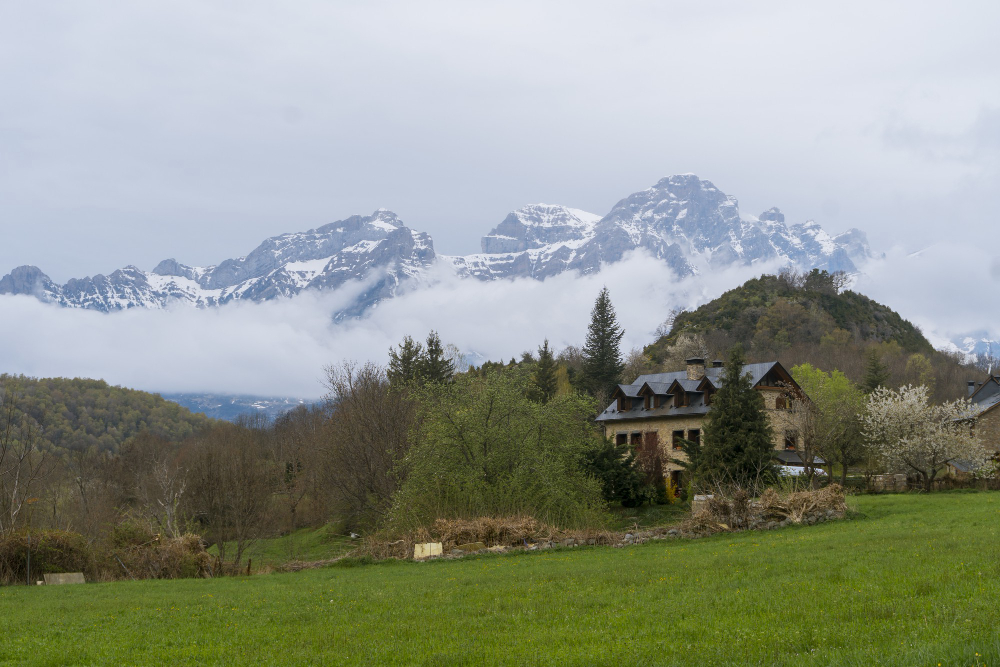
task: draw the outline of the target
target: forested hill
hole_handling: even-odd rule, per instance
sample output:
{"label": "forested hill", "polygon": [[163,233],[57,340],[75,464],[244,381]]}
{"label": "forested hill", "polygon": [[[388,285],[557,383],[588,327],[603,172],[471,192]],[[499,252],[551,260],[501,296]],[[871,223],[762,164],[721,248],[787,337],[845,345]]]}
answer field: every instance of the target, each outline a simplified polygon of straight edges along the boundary
{"label": "forested hill", "polygon": [[[0,378],[0,389],[6,402],[12,400],[17,415],[26,414],[41,427],[41,439],[49,446],[78,450],[93,447],[103,450],[117,450],[120,444],[144,430],[174,442],[178,442],[206,428],[214,421],[204,415],[195,413],[156,394],[110,385],[102,380],[55,378],[40,379],[2,374]],[[5,414],[0,414],[0,422],[5,421]]]}
{"label": "forested hill", "polygon": [[684,334],[722,335],[728,339],[726,343],[742,343],[747,349],[774,352],[791,345],[856,342],[896,343],[906,353],[933,353],[933,347],[918,329],[890,308],[850,290],[840,290],[842,277],[814,270],[806,275],[790,273],[763,276],[753,279],[692,311],[677,314],[669,332],[647,347],[645,353],[655,360],[660,361],[668,348]]}

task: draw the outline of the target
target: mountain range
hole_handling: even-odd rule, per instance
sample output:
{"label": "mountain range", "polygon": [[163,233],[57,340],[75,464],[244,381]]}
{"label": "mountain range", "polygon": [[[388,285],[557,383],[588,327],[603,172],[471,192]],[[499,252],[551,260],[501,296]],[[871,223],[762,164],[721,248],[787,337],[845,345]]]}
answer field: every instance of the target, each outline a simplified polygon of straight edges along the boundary
{"label": "mountain range", "polygon": [[781,211],[774,207],[757,216],[741,216],[737,199],[691,173],[663,178],[651,187],[625,197],[603,216],[560,205],[534,204],[514,211],[482,238],[481,252],[463,256],[438,255],[429,234],[409,229],[395,214],[382,208],[367,216],[356,215],[305,232],[287,233],[267,239],[247,255],[206,267],[189,266],[172,259],[163,260],[149,272],[130,265],[110,273],[55,283],[38,266],[18,266],[0,280],[0,294],[26,294],[61,306],[110,312],[134,308],[164,308],[176,301],[198,307],[214,307],[238,300],[260,301],[293,296],[305,290],[334,289],[350,281],[362,281],[364,291],[339,316],[354,316],[396,293],[440,263],[463,278],[481,280],[516,278],[544,279],[567,271],[599,272],[601,265],[621,261],[629,252],[642,249],[665,262],[679,278],[730,266],[778,260],[798,267],[852,272],[873,256],[864,233],[854,228],[833,237],[814,221],[788,225]]}

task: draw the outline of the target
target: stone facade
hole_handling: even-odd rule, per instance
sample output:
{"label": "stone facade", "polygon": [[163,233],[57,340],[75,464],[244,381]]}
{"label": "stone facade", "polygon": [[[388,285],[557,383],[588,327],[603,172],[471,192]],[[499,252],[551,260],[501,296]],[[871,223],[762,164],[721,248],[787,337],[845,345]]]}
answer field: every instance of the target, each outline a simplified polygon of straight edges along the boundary
{"label": "stone facade", "polygon": [[[655,432],[661,455],[665,463],[663,472],[669,476],[684,469],[672,459],[686,460],[686,454],[680,449],[673,446],[675,432],[685,439],[692,440],[692,431],[697,431],[699,443],[703,442],[704,427],[707,420],[707,415],[688,415],[675,417],[657,417],[609,422],[604,423],[604,435],[619,442],[622,436],[627,443],[638,444],[645,442],[646,434]],[[795,415],[792,410],[776,408],[777,399],[783,393],[779,390],[770,388],[757,388],[763,394],[765,405],[774,436],[774,448],[779,451],[787,449],[786,437],[794,437],[796,449],[802,448],[802,436],[795,427]]]}
{"label": "stone facade", "polygon": [[[675,444],[680,438],[701,443],[712,402],[712,397],[724,383],[723,362],[715,360],[709,368],[703,358],[688,358],[685,370],[642,375],[629,385],[619,385],[612,397],[612,402],[596,419],[603,426],[605,436],[619,443],[626,443],[650,453],[655,444],[664,466],[664,475],[679,483],[682,467],[675,460],[684,460],[686,454]],[[795,402],[809,400],[788,372],[777,361],[743,365],[743,374],[749,378],[754,390],[759,391],[773,432],[775,450],[801,450],[803,442],[797,423],[802,417]]]}
{"label": "stone facade", "polygon": [[976,420],[975,430],[979,435],[986,446],[992,450],[1000,452],[1000,404],[980,414]]}

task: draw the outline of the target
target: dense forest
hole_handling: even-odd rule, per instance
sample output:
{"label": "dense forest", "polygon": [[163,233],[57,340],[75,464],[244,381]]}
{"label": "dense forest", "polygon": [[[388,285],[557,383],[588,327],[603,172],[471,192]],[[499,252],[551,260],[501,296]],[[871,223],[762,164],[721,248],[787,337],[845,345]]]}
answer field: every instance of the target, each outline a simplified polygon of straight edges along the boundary
{"label": "dense forest", "polygon": [[111,385],[102,380],[75,378],[50,378],[40,379],[2,374],[0,378],[0,392],[13,394],[18,412],[29,416],[39,428],[40,446],[45,449],[60,449],[83,451],[93,448],[102,451],[117,451],[123,443],[144,431],[168,441],[179,442],[207,428],[213,420],[152,393]]}
{"label": "dense forest", "polygon": [[808,275],[789,271],[752,279],[693,311],[677,313],[669,332],[647,348],[647,353],[655,360],[661,360],[663,347],[677,342],[680,336],[695,334],[721,334],[749,349],[775,350],[796,343],[819,343],[825,340],[851,340],[869,342],[896,342],[905,353],[932,353],[933,347],[916,327],[890,308],[854,291],[842,289],[845,279],[842,275],[813,269]]}
{"label": "dense forest", "polygon": [[975,377],[975,370],[961,356],[935,350],[918,328],[890,308],[845,288],[845,276],[815,269],[806,275],[789,271],[753,279],[694,310],[674,313],[660,329],[658,339],[633,356],[636,371],[678,370],[687,356],[722,358],[733,345],[740,342],[751,361],[779,360],[787,369],[805,362],[819,368],[841,371],[854,382],[861,382],[870,358],[874,357],[888,368],[889,384],[896,386],[905,384],[928,385],[935,400],[949,400],[963,396],[966,381]]}

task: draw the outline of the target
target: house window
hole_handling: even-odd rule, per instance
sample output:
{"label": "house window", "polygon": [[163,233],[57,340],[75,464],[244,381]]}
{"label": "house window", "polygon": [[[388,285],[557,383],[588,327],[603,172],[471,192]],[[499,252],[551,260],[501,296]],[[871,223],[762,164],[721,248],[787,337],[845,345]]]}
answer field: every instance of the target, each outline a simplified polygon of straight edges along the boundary
{"label": "house window", "polygon": [[688,432],[688,439],[694,443],[699,446],[701,445],[700,438],[700,429],[690,429]]}
{"label": "house window", "polygon": [[678,450],[682,449],[681,442],[684,438],[684,430],[675,430],[672,434],[672,445],[674,450]]}
{"label": "house window", "polygon": [[787,409],[787,401],[786,397],[782,395],[778,395],[775,400],[775,410],[783,410]]}
{"label": "house window", "polygon": [[647,393],[644,398],[644,409],[648,410],[649,408],[650,410],[650,397]]}
{"label": "house window", "polygon": [[642,443],[642,434],[639,432],[632,432],[631,435],[631,440],[630,444],[634,446],[640,446]]}
{"label": "house window", "polygon": [[785,431],[785,450],[796,450],[798,442],[798,435],[796,431]]}
{"label": "house window", "polygon": [[615,441],[617,445],[626,445],[628,441],[628,433],[617,433],[615,437]]}

